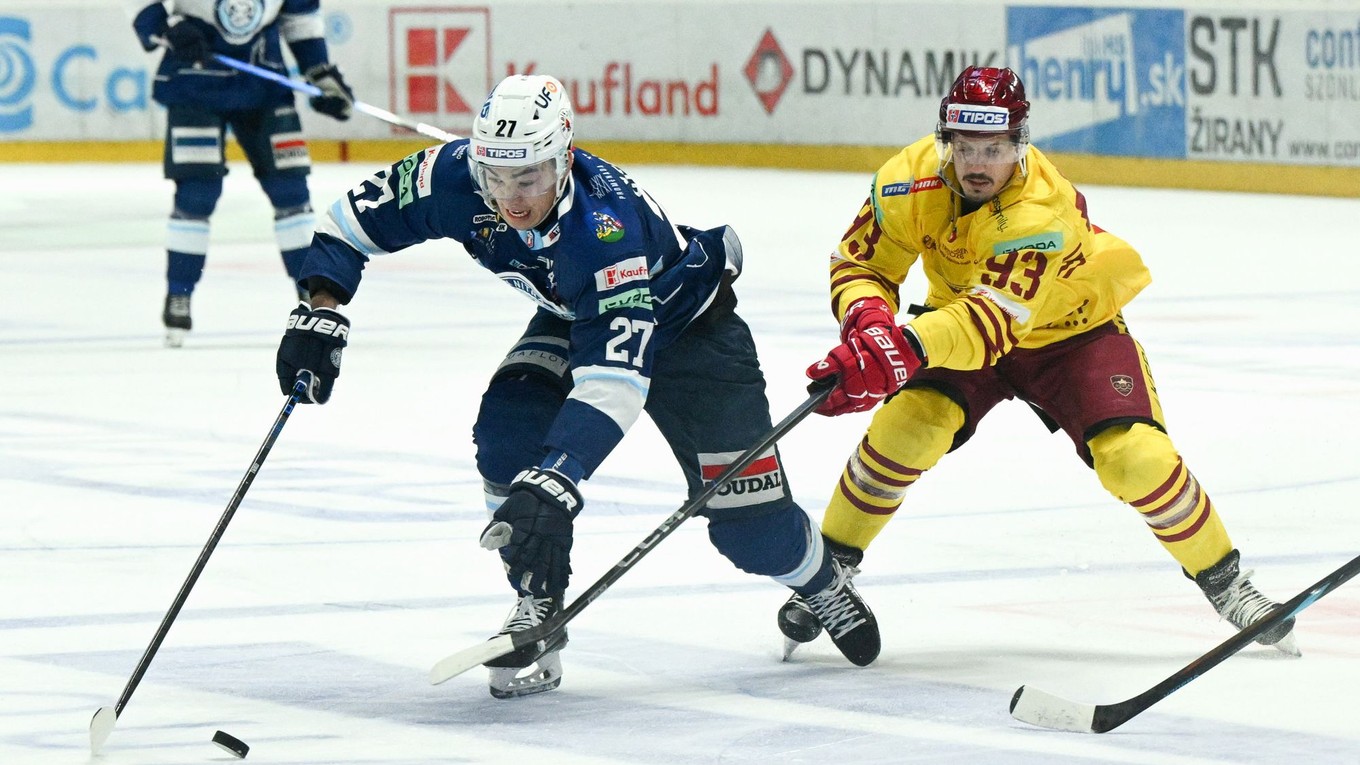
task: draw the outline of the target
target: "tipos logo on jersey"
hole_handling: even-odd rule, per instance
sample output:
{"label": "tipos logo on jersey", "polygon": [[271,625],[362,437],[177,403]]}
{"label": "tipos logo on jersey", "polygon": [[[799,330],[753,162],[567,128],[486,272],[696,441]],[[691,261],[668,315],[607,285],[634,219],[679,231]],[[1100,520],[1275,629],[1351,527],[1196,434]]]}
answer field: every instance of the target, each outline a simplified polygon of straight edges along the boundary
{"label": "tipos logo on jersey", "polygon": [[595,273],[595,283],[597,291],[607,291],[631,281],[647,280],[649,276],[648,266],[644,257],[639,256],[627,259],[607,267]]}
{"label": "tipos logo on jersey", "polygon": [[[751,506],[778,500],[785,496],[782,469],[773,446],[766,450],[750,465],[721,489],[707,505],[711,508],[730,508]],[[703,480],[707,483],[714,481],[734,462],[742,456],[741,452],[698,454]]]}
{"label": "tipos logo on jersey", "polygon": [[620,240],[624,235],[623,224],[608,213],[598,212],[591,213],[595,223],[595,234],[600,241],[613,242]]}
{"label": "tipos logo on jersey", "polygon": [[1122,375],[1113,375],[1110,379],[1113,389],[1122,396],[1128,397],[1134,391],[1134,382],[1132,376]]}

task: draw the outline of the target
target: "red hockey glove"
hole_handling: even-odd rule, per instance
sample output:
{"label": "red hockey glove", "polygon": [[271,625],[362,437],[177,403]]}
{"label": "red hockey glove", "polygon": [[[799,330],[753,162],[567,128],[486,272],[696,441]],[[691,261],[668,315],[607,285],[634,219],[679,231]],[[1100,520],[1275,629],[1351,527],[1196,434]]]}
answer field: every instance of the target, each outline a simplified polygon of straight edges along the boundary
{"label": "red hockey glove", "polygon": [[923,359],[895,322],[895,317],[888,305],[879,298],[864,298],[851,306],[842,323],[842,344],[833,349],[824,359],[810,366],[806,373],[810,379],[819,380],[834,376],[840,378],[837,388],[816,411],[828,416],[868,410],[901,387],[922,365]]}

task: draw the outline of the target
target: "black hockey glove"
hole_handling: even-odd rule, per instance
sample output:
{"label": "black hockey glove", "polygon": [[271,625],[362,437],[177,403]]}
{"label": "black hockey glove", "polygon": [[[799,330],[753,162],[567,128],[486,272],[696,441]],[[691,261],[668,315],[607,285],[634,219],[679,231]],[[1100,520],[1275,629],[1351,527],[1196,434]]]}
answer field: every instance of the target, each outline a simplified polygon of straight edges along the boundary
{"label": "black hockey glove", "polygon": [[299,402],[323,404],[328,401],[335,381],[340,372],[342,350],[346,346],[350,323],[342,314],[330,308],[312,309],[304,303],[293,310],[288,319],[286,331],[281,341],[276,358],[276,370],[281,390],[285,395],[290,394],[300,372],[304,370],[312,373],[312,384]]}
{"label": "black hockey glove", "polygon": [[509,581],[517,590],[541,596],[560,596],[566,589],[570,573],[570,552],[573,540],[573,520],[582,507],[581,495],[572,481],[556,471],[531,468],[521,472],[510,486],[510,493],[481,535],[480,542],[484,548],[499,551],[506,565]]}
{"label": "black hockey glove", "polygon": [[314,66],[306,72],[306,80],[323,91],[321,95],[311,97],[309,103],[314,110],[341,121],[348,120],[351,116],[354,98],[352,89],[348,86],[336,65],[327,63]]}
{"label": "black hockey glove", "polygon": [[205,30],[196,22],[187,20],[182,20],[166,28],[164,38],[175,56],[191,63],[201,63],[209,59],[213,53],[212,44]]}

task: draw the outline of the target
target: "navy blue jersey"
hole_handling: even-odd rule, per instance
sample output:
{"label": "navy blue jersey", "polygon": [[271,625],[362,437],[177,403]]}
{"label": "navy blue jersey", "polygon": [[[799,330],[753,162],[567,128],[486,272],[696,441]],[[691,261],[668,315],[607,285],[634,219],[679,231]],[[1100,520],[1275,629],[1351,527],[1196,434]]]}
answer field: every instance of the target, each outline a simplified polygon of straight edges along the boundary
{"label": "navy blue jersey", "polygon": [[519,232],[501,221],[476,192],[466,158],[466,139],[427,148],[380,172],[333,204],[320,224],[300,277],[323,276],[343,290],[336,298],[347,303],[358,286],[368,257],[391,253],[420,242],[443,238],[457,240],[478,263],[544,310],[571,322],[569,355],[573,388],[545,442],[546,449],[565,452],[592,472],[638,417],[647,398],[654,355],[668,344],[713,300],[725,272],[740,272],[740,249],[728,228],[703,233],[673,225],[659,206],[616,166],[576,148],[567,191],[548,222],[534,230]]}
{"label": "navy blue jersey", "polygon": [[[148,2],[135,17],[133,27],[146,51],[154,50],[158,44],[153,38],[163,36],[170,14],[184,17],[179,23],[191,23],[203,30],[215,52],[286,75],[280,40],[286,40],[302,72],[328,61],[318,0],[172,0]],[[292,92],[279,85],[210,60],[196,65],[167,50],[162,59],[153,84],[153,98],[164,106],[196,106],[215,111],[231,111],[261,108],[292,101]]]}

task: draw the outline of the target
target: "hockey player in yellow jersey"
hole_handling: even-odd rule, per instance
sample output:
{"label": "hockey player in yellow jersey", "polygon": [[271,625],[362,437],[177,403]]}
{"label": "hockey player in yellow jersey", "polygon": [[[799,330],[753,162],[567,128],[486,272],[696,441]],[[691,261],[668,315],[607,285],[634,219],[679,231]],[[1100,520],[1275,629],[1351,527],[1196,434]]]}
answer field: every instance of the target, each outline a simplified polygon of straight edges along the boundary
{"label": "hockey player in yellow jersey", "polygon": [[[941,103],[937,130],[889,159],[875,175],[870,196],[845,234],[830,264],[831,308],[841,324],[841,344],[807,370],[811,378],[839,377],[837,388],[818,412],[831,416],[880,407],[840,477],[821,527],[829,545],[849,567],[858,567],[865,550],[897,510],[912,484],[944,455],[969,440],[982,416],[1003,400],[1019,398],[1032,406],[1052,431],[1063,430],[1109,492],[1140,514],[1152,533],[1224,618],[1241,630],[1277,606],[1252,586],[1214,506],[1171,443],[1143,350],[1126,328],[1120,311],[1152,278],[1137,252],[1121,239],[1091,223],[1083,196],[1028,139],[1028,104],[1020,78],[1010,69],[970,66],[961,73]],[[796,595],[778,613],[787,652],[821,633],[818,619]],[[929,282],[924,311],[899,327],[900,288],[911,267],[919,265]],[[1297,656],[1291,618],[1257,640]]]}

